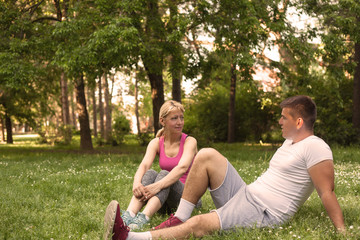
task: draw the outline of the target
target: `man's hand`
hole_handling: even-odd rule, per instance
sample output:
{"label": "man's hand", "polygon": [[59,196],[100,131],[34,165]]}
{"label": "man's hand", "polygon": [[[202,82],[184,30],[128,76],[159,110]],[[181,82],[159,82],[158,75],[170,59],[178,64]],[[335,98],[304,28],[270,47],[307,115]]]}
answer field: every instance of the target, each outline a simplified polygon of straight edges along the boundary
{"label": "man's hand", "polygon": [[315,187],[329,216],[337,230],[342,233],[346,231],[342,212],[334,191],[334,168],[332,160],[325,160],[311,167],[308,171]]}

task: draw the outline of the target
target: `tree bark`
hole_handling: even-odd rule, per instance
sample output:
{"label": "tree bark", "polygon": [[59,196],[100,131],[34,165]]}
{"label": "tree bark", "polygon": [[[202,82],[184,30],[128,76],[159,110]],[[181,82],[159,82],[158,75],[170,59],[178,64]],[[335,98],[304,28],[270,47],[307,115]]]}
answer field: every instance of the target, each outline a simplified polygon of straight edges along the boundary
{"label": "tree bark", "polygon": [[6,111],[5,113],[5,117],[6,131],[6,140],[7,144],[13,144],[13,139],[12,128],[12,124],[10,116],[9,116]]}
{"label": "tree bark", "polygon": [[92,98],[93,112],[92,111],[93,117],[93,135],[96,139],[98,133],[97,132],[97,112],[96,101],[96,97],[95,93],[96,85],[91,91]]}
{"label": "tree bark", "polygon": [[156,134],[160,128],[159,119],[159,115],[160,109],[164,101],[163,78],[162,74],[150,73],[147,70],[147,74],[150,81],[151,89],[151,93],[153,109],[154,130],[154,134],[156,135]]}
{"label": "tree bark", "polygon": [[[76,113],[76,107],[74,101],[75,103],[74,98],[74,93],[73,91],[70,95],[71,101],[71,111],[72,121],[72,125],[73,125],[75,130],[79,129],[78,128],[77,125],[76,116],[75,111]],[[76,96],[76,93],[75,94]]]}
{"label": "tree bark", "polygon": [[111,143],[112,139],[112,127],[111,122],[112,118],[111,99],[109,88],[108,80],[105,76],[104,81],[104,91],[105,109],[104,107],[105,113],[105,142],[107,143]]}
{"label": "tree bark", "polygon": [[145,24],[145,33],[147,40],[147,50],[142,56],[142,58],[146,72],[150,82],[151,88],[151,92],[153,108],[154,130],[155,135],[159,129],[159,116],[160,108],[164,102],[163,75],[162,71],[164,67],[164,53],[161,51],[159,51],[159,43],[165,41],[163,30],[165,26],[162,21],[159,11],[159,0],[147,0],[148,11],[148,15]]}
{"label": "tree bark", "polygon": [[181,71],[175,62],[177,62],[176,56],[175,58],[173,55],[171,62],[172,60],[172,63],[173,67],[171,71],[172,81],[172,96],[173,100],[177,101],[181,103],[181,80],[182,76]]}
{"label": "tree bark", "polygon": [[4,142],[5,142],[5,130],[4,125],[5,127],[4,120],[3,118],[0,118],[1,130],[1,141]]}
{"label": "tree bark", "polygon": [[235,64],[231,64],[231,74],[230,93],[229,109],[228,116],[228,143],[233,143],[235,140],[235,109],[236,89],[236,66]]}
{"label": "tree bark", "polygon": [[78,113],[78,117],[80,125],[80,145],[81,149],[86,150],[92,150],[93,148],[91,137],[91,133],[89,123],[89,118],[87,109],[86,105],[85,88],[84,81],[84,77],[82,74],[77,80],[75,84],[76,84],[76,96]]}
{"label": "tree bark", "polygon": [[67,79],[64,72],[62,72],[61,75],[60,79],[61,93],[61,107],[62,121],[64,128],[64,136],[65,143],[69,144],[71,142],[72,138],[72,130],[70,127],[71,122],[70,121],[69,101],[68,98],[68,86]]}
{"label": "tree bark", "polygon": [[355,69],[354,79],[353,98],[353,115],[352,119],[353,125],[357,132],[357,135],[360,136],[360,43],[355,43],[355,61],[357,65]]}
{"label": "tree bark", "polygon": [[98,106],[99,110],[100,130],[100,136],[103,140],[105,136],[104,129],[104,105],[102,99],[102,94],[103,88],[102,83],[102,79],[106,77],[105,74],[103,76],[99,78],[98,86],[99,96],[99,102]]}
{"label": "tree bark", "polygon": [[[171,64],[170,70],[172,78],[172,99],[181,103],[181,88],[182,70],[181,72],[182,64],[182,59],[181,44],[178,42],[173,42],[173,46],[171,54],[171,61],[170,66]],[[168,29],[170,33],[171,33],[178,30],[176,28],[177,24],[178,6],[178,2],[176,1],[171,1],[170,7],[170,18],[168,26]]]}
{"label": "tree bark", "polygon": [[136,75],[135,80],[135,87],[134,91],[135,99],[135,110],[136,122],[137,130],[139,137],[141,134],[140,126],[139,113],[139,108],[138,91],[138,81],[139,83],[138,75]]}

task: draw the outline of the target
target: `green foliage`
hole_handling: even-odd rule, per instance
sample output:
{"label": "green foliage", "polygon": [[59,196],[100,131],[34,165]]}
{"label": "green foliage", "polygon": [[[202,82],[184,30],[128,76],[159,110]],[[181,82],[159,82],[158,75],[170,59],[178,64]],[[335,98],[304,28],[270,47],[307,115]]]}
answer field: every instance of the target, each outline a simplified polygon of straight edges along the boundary
{"label": "green foliage", "polygon": [[[196,138],[201,146],[205,146],[214,141],[226,141],[228,128],[227,123],[229,103],[228,91],[227,87],[220,83],[212,82],[210,86],[203,90],[199,90],[196,96],[186,104],[184,132],[188,133]],[[269,130],[273,123],[273,111],[275,103],[262,92],[254,82],[242,82],[237,89],[235,119],[236,117],[236,141],[249,141],[270,140],[264,135]],[[260,101],[262,99],[265,101]]]}
{"label": "green foliage", "polygon": [[[198,109],[187,110],[189,124],[184,127],[197,136],[199,141],[205,145],[226,139],[228,108],[228,82],[230,78],[230,65],[237,66],[238,87],[236,116],[238,141],[264,139],[269,140],[275,137],[266,131],[276,126],[272,116],[279,111],[274,109],[279,99],[296,94],[305,94],[313,96],[319,107],[319,119],[316,126],[316,133],[328,141],[343,144],[350,144],[360,140],[354,136],[351,123],[352,111],[352,84],[355,68],[358,63],[354,61],[354,45],[360,41],[359,17],[360,5],[357,0],[337,0],[333,1],[301,0],[284,1],[244,0],[151,1],[131,0],[59,1],[62,12],[67,3],[67,18],[57,19],[54,1],[11,1],[0,1],[0,95],[1,115],[5,111],[19,122],[27,122],[46,137],[42,124],[46,118],[54,116],[53,109],[59,98],[59,73],[66,71],[69,81],[84,73],[88,80],[114,69],[121,71],[126,67],[131,71],[140,58],[146,63],[143,79],[147,79],[149,73],[155,74],[171,73],[166,80],[170,82],[172,75],[181,72],[188,78],[198,78],[199,96],[193,96],[191,100],[208,119],[203,121],[200,114],[190,113]],[[262,93],[251,83],[254,64],[278,68],[281,81],[280,92]],[[318,20],[320,24],[298,32],[285,17],[290,8],[295,9],[299,14],[306,13]],[[150,85],[140,84],[140,111],[145,119],[152,114]],[[266,63],[257,55],[275,44],[279,47],[283,58],[281,62]],[[210,50],[201,46],[199,37],[208,34],[214,39],[214,48]],[[321,45],[308,43],[316,37],[321,38]],[[145,134],[140,140],[144,143],[148,140]],[[271,34],[276,35],[276,40],[268,39]],[[198,128],[205,124],[207,131]],[[207,112],[214,108],[213,114]]]}
{"label": "green foliage", "polygon": [[343,75],[333,80],[333,75],[327,74],[324,76],[317,76],[320,78],[313,77],[311,84],[311,88],[306,92],[310,92],[317,104],[318,108],[318,119],[315,125],[315,134],[321,137],[329,143],[335,143],[343,145],[347,145],[356,144],[358,141],[351,121],[352,115],[352,95],[348,94],[352,91],[353,84],[352,80]]}
{"label": "green foliage", "polygon": [[150,141],[154,138],[154,133],[150,132],[142,132],[137,135],[137,139],[138,139],[140,145],[143,146],[147,146]]}
{"label": "green foliage", "polygon": [[74,127],[71,125],[62,125],[59,130],[60,135],[64,144],[67,145],[71,143]]}
{"label": "green foliage", "polygon": [[114,118],[112,126],[113,130],[112,134],[114,141],[118,144],[122,143],[126,134],[130,133],[131,128],[130,127],[130,121],[127,119],[125,115],[120,114]]}

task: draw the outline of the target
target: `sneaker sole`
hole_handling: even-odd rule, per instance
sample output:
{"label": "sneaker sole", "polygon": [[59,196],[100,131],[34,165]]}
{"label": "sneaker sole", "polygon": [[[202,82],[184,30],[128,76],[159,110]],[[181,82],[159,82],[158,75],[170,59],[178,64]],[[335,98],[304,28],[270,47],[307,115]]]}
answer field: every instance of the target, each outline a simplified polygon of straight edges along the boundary
{"label": "sneaker sole", "polygon": [[104,234],[103,239],[106,240],[111,240],[112,238],[112,234],[115,220],[116,216],[117,207],[119,204],[116,200],[112,200],[109,204],[106,210],[104,220]]}

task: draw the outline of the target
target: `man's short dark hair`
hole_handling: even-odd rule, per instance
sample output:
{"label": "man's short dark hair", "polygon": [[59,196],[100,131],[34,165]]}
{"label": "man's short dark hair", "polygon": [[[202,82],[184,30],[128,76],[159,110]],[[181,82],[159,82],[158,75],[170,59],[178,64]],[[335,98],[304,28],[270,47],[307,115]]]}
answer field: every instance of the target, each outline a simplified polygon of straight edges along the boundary
{"label": "man's short dark hair", "polygon": [[288,98],[281,102],[280,106],[282,109],[285,108],[289,108],[290,110],[290,115],[294,118],[296,118],[301,117],[304,121],[306,127],[310,130],[312,130],[317,116],[317,110],[315,102],[308,96],[302,95],[299,95]]}

